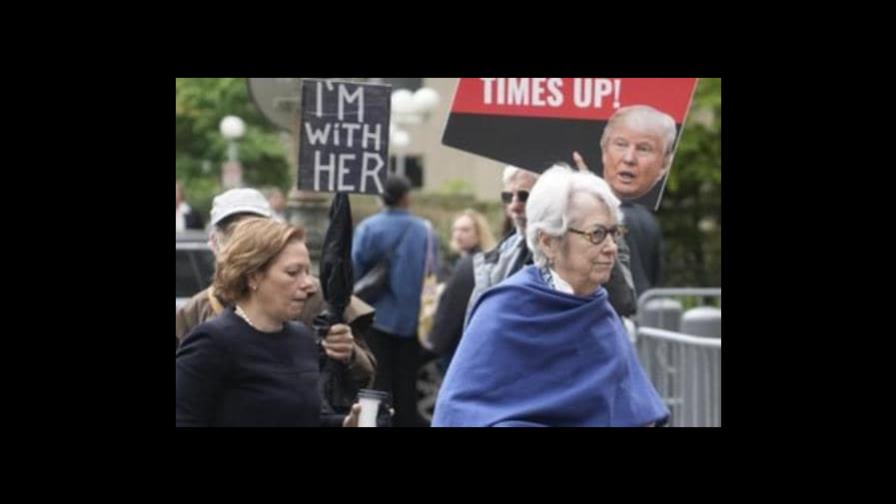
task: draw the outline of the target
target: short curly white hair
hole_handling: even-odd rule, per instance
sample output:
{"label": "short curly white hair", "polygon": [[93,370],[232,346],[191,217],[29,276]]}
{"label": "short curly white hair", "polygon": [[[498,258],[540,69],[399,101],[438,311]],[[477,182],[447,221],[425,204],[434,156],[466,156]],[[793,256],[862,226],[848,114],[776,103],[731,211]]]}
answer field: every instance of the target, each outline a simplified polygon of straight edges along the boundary
{"label": "short curly white hair", "polygon": [[547,257],[541,249],[538,242],[539,233],[558,238],[565,234],[572,219],[570,203],[574,194],[581,192],[592,195],[605,204],[617,223],[622,223],[622,213],[619,209],[620,201],[613,193],[611,188],[603,179],[588,171],[574,171],[566,163],[559,163],[554,165],[540,176],[530,193],[527,203],[526,210],[528,221],[526,232],[527,245],[532,252],[534,262],[543,268],[547,263]]}

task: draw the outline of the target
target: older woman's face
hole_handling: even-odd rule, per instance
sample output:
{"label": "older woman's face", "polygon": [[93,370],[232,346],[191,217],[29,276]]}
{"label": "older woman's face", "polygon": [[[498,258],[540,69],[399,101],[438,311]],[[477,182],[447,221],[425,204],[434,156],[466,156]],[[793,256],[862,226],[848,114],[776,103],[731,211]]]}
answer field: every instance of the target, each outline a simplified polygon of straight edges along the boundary
{"label": "older woman's face", "polygon": [[454,223],[452,230],[452,240],[458,250],[467,253],[478,244],[478,238],[473,221],[468,215],[461,215]]}
{"label": "older woman's face", "polygon": [[[554,259],[553,270],[572,286],[575,293],[583,296],[591,294],[601,285],[607,282],[617,256],[618,249],[614,238],[608,235],[599,245],[592,244],[587,236],[567,232],[562,239],[559,252]],[[573,197],[571,204],[572,227],[585,231],[593,231],[598,225],[609,227],[617,225],[606,205],[594,196],[586,193],[576,193]]]}
{"label": "older woman's face", "polygon": [[618,124],[610,132],[606,145],[602,147],[603,177],[612,188],[617,196],[624,199],[638,198],[647,194],[662,177],[664,173],[663,166],[666,158],[664,154],[664,142],[660,137],[652,133],[633,129],[624,124]]}
{"label": "older woman's face", "polygon": [[308,298],[315,293],[309,270],[310,266],[309,253],[304,243],[297,241],[291,241],[272,262],[268,269],[260,275],[257,284],[257,290],[250,291],[270,317],[284,322],[299,317]]}

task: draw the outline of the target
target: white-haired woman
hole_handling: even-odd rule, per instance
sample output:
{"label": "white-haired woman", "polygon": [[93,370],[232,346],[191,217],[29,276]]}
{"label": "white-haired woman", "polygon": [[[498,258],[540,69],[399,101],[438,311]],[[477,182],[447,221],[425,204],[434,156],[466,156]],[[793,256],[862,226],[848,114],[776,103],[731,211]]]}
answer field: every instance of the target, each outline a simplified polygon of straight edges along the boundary
{"label": "white-haired woman", "polygon": [[617,257],[617,240],[624,233],[619,221],[619,201],[605,182],[591,173],[572,171],[568,166],[554,166],[541,176],[528,197],[526,238],[536,265],[529,266],[488,291],[477,302],[439,394],[432,426],[646,426],[664,422],[669,412],[639,365],[633,348],[604,288]]}

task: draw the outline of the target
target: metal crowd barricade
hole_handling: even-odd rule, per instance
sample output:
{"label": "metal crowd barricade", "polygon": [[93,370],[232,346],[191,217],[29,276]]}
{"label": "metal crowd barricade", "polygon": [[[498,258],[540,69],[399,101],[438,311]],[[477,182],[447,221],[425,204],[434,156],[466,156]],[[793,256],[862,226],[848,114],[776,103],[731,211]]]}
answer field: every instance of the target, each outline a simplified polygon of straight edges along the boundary
{"label": "metal crowd barricade", "polygon": [[[647,291],[639,299],[638,325],[636,343],[639,359],[652,382],[671,411],[669,426],[721,426],[721,288],[664,288]],[[715,306],[695,306],[709,298]],[[697,332],[702,334],[683,334],[679,329]],[[699,298],[696,302],[689,298]]]}

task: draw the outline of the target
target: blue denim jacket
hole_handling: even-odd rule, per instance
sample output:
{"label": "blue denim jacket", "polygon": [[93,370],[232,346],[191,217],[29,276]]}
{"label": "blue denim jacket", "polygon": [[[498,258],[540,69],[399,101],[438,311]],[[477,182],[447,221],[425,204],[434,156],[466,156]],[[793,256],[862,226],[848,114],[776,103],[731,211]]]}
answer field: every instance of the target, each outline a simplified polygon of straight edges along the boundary
{"label": "blue denim jacket", "polygon": [[381,331],[401,337],[416,337],[427,249],[427,229],[424,221],[405,210],[388,208],[362,221],[355,230],[352,247],[352,258],[355,281],[360,278],[391,252],[391,263],[388,292],[372,304],[377,312],[372,326]]}

